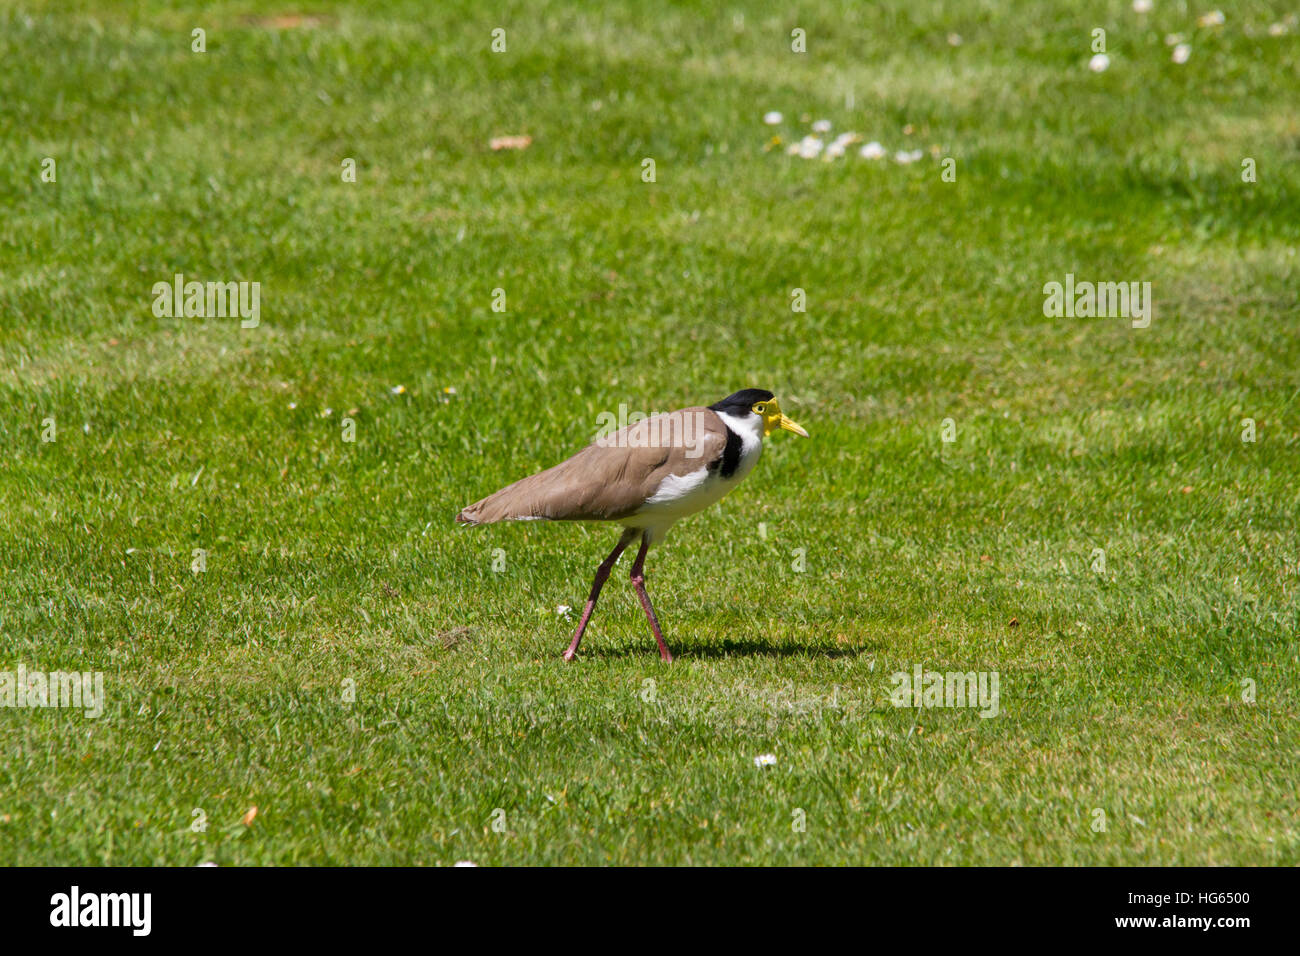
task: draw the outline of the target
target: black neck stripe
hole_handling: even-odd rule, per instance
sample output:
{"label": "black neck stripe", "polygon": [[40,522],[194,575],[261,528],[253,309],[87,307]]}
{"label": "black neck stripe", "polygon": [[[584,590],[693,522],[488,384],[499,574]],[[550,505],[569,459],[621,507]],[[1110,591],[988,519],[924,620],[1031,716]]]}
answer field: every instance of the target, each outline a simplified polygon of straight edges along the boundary
{"label": "black neck stripe", "polygon": [[740,435],[723,421],[727,432],[726,444],[720,456],[709,465],[710,470],[718,470],[721,477],[725,479],[733,476],[739,464],[743,446],[743,441]]}

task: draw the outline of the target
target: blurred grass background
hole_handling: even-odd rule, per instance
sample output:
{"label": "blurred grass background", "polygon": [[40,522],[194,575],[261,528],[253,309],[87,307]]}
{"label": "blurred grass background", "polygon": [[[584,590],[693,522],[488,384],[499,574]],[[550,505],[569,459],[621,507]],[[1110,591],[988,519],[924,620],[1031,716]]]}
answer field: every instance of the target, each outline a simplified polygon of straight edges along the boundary
{"label": "blurred grass background", "polygon": [[[12,863],[1128,863],[1298,863],[1297,625],[1299,116],[1298,27],[1283,3],[1227,4],[1223,26],[1197,26],[1209,5],[1041,2],[744,4],[269,4],[3,3],[0,13],[0,669],[105,671],[107,714],[0,709],[0,860]],[[568,525],[454,529],[458,508],[583,446],[602,412],[706,404],[750,384],[771,389],[814,439],[772,442],[754,475],[718,508],[680,524],[649,560],[649,586],[678,662],[664,668],[620,568],[573,666],[559,660],[594,570],[616,532]],[[1002,716],[891,707],[889,674],[926,668],[1000,672]],[[1154,322],[1044,317],[1042,286],[1070,274],[1092,281],[1151,281]],[[152,287],[178,273],[202,281],[260,281],[262,321],[154,317]],[[924,159],[805,161],[784,152],[817,118]],[[1106,29],[1109,70],[1088,70],[1094,28]],[[490,137],[529,134],[528,150],[492,152]],[[1165,39],[1176,32],[1193,50],[1180,66]],[[209,551],[207,573],[191,573],[193,549]],[[807,54],[791,53],[792,29],[807,31]],[[57,183],[40,181],[43,158],[56,158]]]}

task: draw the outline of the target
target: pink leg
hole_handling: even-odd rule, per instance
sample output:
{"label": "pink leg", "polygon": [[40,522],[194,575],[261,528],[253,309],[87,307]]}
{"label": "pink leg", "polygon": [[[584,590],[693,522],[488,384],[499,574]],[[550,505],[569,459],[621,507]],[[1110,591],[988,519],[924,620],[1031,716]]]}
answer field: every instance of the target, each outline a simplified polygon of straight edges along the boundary
{"label": "pink leg", "polygon": [[667,662],[671,662],[673,658],[664,641],[656,615],[644,585],[644,580],[643,566],[650,542],[648,534],[643,534],[641,546],[631,570],[631,581],[646,614],[659,647],[661,658]]}
{"label": "pink leg", "polygon": [[590,594],[571,644],[562,657],[567,661],[573,661],[588,623],[593,613],[600,592],[613,567],[636,533],[633,529],[627,529],[614,549],[597,570]]}

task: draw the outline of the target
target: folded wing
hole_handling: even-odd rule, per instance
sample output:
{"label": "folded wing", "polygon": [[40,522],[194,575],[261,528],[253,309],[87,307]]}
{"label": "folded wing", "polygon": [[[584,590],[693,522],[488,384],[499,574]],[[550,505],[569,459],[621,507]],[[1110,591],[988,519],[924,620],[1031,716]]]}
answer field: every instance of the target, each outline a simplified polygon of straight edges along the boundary
{"label": "folded wing", "polygon": [[484,524],[507,520],[618,520],[636,514],[669,475],[691,475],[718,459],[726,445],[727,428],[716,413],[704,407],[697,407],[651,417],[601,438],[558,465],[514,483],[463,509],[457,517],[459,523]]}

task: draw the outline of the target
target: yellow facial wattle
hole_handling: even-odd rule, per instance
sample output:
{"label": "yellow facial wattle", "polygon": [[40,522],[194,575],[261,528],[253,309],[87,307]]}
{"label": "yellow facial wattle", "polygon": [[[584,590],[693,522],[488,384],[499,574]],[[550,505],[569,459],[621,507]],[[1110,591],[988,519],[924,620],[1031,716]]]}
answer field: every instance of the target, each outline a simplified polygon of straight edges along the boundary
{"label": "yellow facial wattle", "polygon": [[809,436],[806,430],[781,412],[778,401],[774,398],[763,402],[756,403],[751,409],[763,419],[764,431],[764,438],[769,437],[774,431],[783,430],[792,432],[805,438]]}

